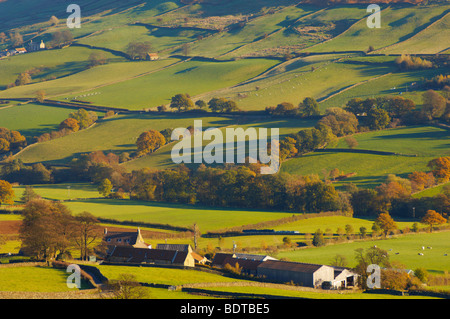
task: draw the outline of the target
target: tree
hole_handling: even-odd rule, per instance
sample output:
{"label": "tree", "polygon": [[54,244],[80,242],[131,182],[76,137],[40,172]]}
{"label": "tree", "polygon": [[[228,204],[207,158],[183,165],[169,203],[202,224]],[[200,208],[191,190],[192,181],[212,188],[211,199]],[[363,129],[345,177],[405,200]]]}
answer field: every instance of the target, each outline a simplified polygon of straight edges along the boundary
{"label": "tree", "polygon": [[437,212],[433,210],[428,210],[424,217],[422,218],[421,223],[426,224],[430,226],[430,232],[432,232],[434,224],[435,225],[437,225],[446,223],[447,221],[442,215]]}
{"label": "tree", "polygon": [[102,234],[98,226],[99,221],[96,217],[91,214],[87,212],[83,212],[75,216],[74,230],[75,236],[75,241],[76,245],[80,250],[80,255],[83,260],[88,260],[88,255],[90,250],[89,247],[97,242],[96,241]]}
{"label": "tree", "polygon": [[96,52],[91,53],[88,59],[89,63],[89,67],[91,68],[96,66],[103,65],[107,63],[107,58],[104,52],[98,51],[94,51]]}
{"label": "tree", "polygon": [[325,245],[325,241],[323,233],[319,228],[314,234],[313,237],[312,244],[317,247],[323,246]]}
{"label": "tree", "polygon": [[0,44],[3,44],[7,39],[7,37],[5,33],[4,32],[0,32]]}
{"label": "tree", "polygon": [[187,57],[189,55],[190,51],[190,47],[188,43],[186,43],[182,45],[182,51],[184,56]]}
{"label": "tree", "polygon": [[51,26],[55,26],[59,24],[59,20],[56,16],[52,16],[49,21],[49,22]]}
{"label": "tree", "polygon": [[427,115],[429,119],[439,118],[443,116],[446,109],[446,99],[437,92],[433,90],[429,90],[422,94],[423,100],[422,111]]}
{"label": "tree", "polygon": [[149,53],[150,53],[152,48],[150,42],[140,42],[134,41],[129,43],[125,51],[128,56],[133,60],[144,60],[148,54]]}
{"label": "tree", "polygon": [[344,140],[347,145],[350,149],[354,149],[354,148],[358,147],[359,144],[357,140],[352,136],[349,136],[344,139]]}
{"label": "tree", "polygon": [[367,287],[367,280],[370,274],[367,271],[369,265],[377,265],[381,267],[389,267],[390,265],[388,252],[377,247],[370,247],[365,250],[361,248],[355,249],[355,258],[357,265],[354,270],[360,275],[359,280],[359,286],[364,289],[368,288]]}
{"label": "tree", "polygon": [[25,203],[26,204],[31,201],[34,200],[42,198],[34,191],[34,190],[32,186],[26,186],[21,198],[21,201]]}
{"label": "tree", "polygon": [[158,148],[166,144],[166,140],[163,135],[159,132],[155,130],[151,130],[149,131],[143,132],[139,137],[136,143],[137,145],[138,152],[141,154],[151,153],[152,152]]}
{"label": "tree", "polygon": [[381,109],[372,109],[368,112],[366,121],[369,127],[373,130],[380,130],[386,128],[389,124],[391,120],[388,113],[385,110]]}
{"label": "tree", "polygon": [[60,203],[41,199],[28,202],[22,212],[23,219],[19,234],[22,244],[22,249],[27,255],[35,257],[37,259],[44,259],[47,261],[55,259],[58,254],[66,253],[73,242],[73,217],[67,207]]}
{"label": "tree", "polygon": [[318,122],[325,125],[331,128],[333,134],[339,137],[353,134],[357,132],[359,122],[354,114],[337,107],[333,107],[326,110],[325,116]]}
{"label": "tree", "polygon": [[299,106],[299,112],[302,117],[307,117],[320,115],[319,106],[317,102],[314,98],[308,97],[303,100],[303,101]]}
{"label": "tree", "polygon": [[120,274],[116,280],[110,280],[105,287],[106,292],[112,293],[112,299],[123,299],[127,300],[132,299],[145,299],[149,298],[148,292],[137,280],[136,276],[132,274]]}
{"label": "tree", "polygon": [[208,103],[208,107],[214,112],[231,112],[237,110],[237,105],[235,101],[230,100],[223,98],[212,98]]}
{"label": "tree", "polygon": [[10,151],[10,145],[9,141],[4,138],[0,138],[0,153],[6,152]]}
{"label": "tree", "polygon": [[9,35],[12,47],[17,47],[21,46],[24,42],[23,43],[23,38],[21,34],[19,32],[15,31],[14,33],[10,33]]}
{"label": "tree", "polygon": [[113,186],[110,180],[109,179],[105,179],[99,184],[98,189],[99,193],[105,197],[106,197],[110,194],[113,187]]}
{"label": "tree", "polygon": [[68,118],[66,119],[60,123],[59,128],[59,130],[63,130],[65,129],[69,130],[73,132],[77,132],[80,128],[79,123],[76,119],[72,118]]}
{"label": "tree", "polygon": [[206,102],[202,100],[197,100],[195,103],[195,104],[198,108],[203,109],[207,106]]}
{"label": "tree", "polygon": [[431,168],[433,175],[433,176],[437,178],[439,182],[447,182],[450,178],[450,156],[446,157],[440,157],[436,159],[431,160],[428,164],[427,166]]}
{"label": "tree", "polygon": [[422,283],[426,283],[428,279],[428,275],[429,275],[426,269],[424,268],[418,268],[414,270],[414,274]]}
{"label": "tree", "polygon": [[27,72],[23,72],[22,74],[21,72],[15,82],[16,87],[17,86],[20,86],[25,85],[31,83],[32,79],[29,73]]}
{"label": "tree", "polygon": [[362,190],[355,191],[352,195],[350,201],[354,211],[355,216],[374,216],[379,211],[383,208],[383,204],[378,195],[376,191],[372,189],[360,189]]}
{"label": "tree", "polygon": [[38,103],[43,103],[46,97],[46,94],[44,90],[40,90],[36,92],[36,101],[40,102]]}
{"label": "tree", "polygon": [[384,233],[385,237],[387,236],[388,232],[392,230],[397,229],[397,226],[395,222],[392,218],[388,213],[380,213],[378,217],[376,219],[374,223],[379,226],[379,227]]}
{"label": "tree", "polygon": [[11,205],[14,204],[14,200],[15,194],[11,184],[9,182],[2,180],[0,180],[0,206],[3,204]]}
{"label": "tree", "polygon": [[332,260],[330,264],[331,266],[340,267],[347,267],[348,261],[347,263],[347,258],[343,255],[337,254]]}
{"label": "tree", "polygon": [[96,112],[92,111],[87,111],[84,109],[79,109],[78,111],[70,113],[68,118],[72,118],[76,120],[77,120],[81,130],[89,127],[90,126],[98,120],[98,116]]}
{"label": "tree", "polygon": [[363,226],[361,226],[359,230],[360,232],[361,238],[364,238],[366,236],[367,232],[367,228]]}
{"label": "tree", "polygon": [[50,43],[51,48],[52,47],[56,47],[61,48],[67,45],[71,45],[74,39],[72,34],[69,30],[65,30],[63,31],[58,31],[52,34],[52,39]]}
{"label": "tree", "polygon": [[173,108],[178,109],[179,113],[183,109],[186,111],[190,109],[194,108],[194,104],[189,95],[187,94],[178,94],[173,97],[172,96],[170,107]]}

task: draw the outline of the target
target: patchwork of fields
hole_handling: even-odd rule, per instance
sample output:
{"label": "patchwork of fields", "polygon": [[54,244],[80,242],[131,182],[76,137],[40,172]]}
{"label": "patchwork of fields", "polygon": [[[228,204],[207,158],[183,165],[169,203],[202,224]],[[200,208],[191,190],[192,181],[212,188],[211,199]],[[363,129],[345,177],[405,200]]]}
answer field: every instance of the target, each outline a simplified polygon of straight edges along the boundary
{"label": "patchwork of fields", "polygon": [[[83,7],[82,28],[70,30],[72,44],[51,48],[56,33],[67,30],[63,17],[67,16],[65,4],[47,0],[22,0],[20,6],[12,0],[0,1],[0,52],[43,40],[49,50],[0,57],[0,127],[20,132],[29,143],[25,148],[13,151],[1,149],[0,176],[10,160],[29,166],[40,163],[51,169],[66,169],[81,155],[99,151],[119,156],[137,153],[137,140],[142,132],[191,127],[195,120],[203,120],[203,130],[210,128],[280,128],[280,138],[314,128],[328,109],[345,106],[349,100],[399,96],[413,100],[418,110],[423,107],[427,81],[449,75],[450,51],[450,5],[446,1],[418,5],[381,4],[382,28],[367,28],[367,4],[330,4],[319,7],[292,0],[224,1],[77,1]],[[86,212],[111,223],[100,223],[98,227],[126,231],[140,227],[146,243],[155,246],[162,243],[195,245],[202,254],[234,251],[263,254],[290,261],[329,265],[336,255],[344,256],[348,267],[356,267],[355,250],[377,246],[387,251],[391,260],[402,264],[408,269],[422,268],[447,280],[450,269],[449,229],[429,234],[419,219],[395,219],[397,229],[409,233],[372,238],[375,217],[347,216],[310,216],[309,212],[235,208],[227,205],[216,207],[139,200],[126,193],[123,199],[108,198],[100,194],[97,184],[69,176],[66,182],[55,184],[53,175],[48,184],[31,185],[36,193],[44,199],[63,203],[74,215]],[[316,177],[322,182],[333,169],[352,176],[330,183],[339,191],[352,184],[360,189],[373,189],[385,182],[389,173],[406,179],[413,172],[430,172],[430,160],[450,155],[450,129],[436,119],[425,124],[352,133],[356,145],[352,151],[344,136],[318,150],[288,159],[282,163],[280,176],[298,178],[289,185],[292,191]],[[398,298],[391,295],[365,294],[358,291],[342,293],[309,290],[291,285],[257,284],[249,278],[236,278],[197,270],[96,265],[107,278],[115,279],[124,273],[133,273],[140,282],[185,287],[202,287],[211,291],[299,298],[333,299]],[[86,286],[72,293],[65,284],[67,272],[42,266],[12,268],[0,266],[0,299],[11,293],[47,296],[95,298]],[[23,216],[7,212],[24,208],[22,197],[28,183],[15,183],[14,205],[1,205],[0,224],[0,255],[19,252],[22,242],[19,236]],[[125,177],[137,171],[150,172],[178,167],[171,159],[172,141],[153,152],[117,164],[117,171]],[[96,109],[99,120],[89,127],[61,137],[33,144],[35,137],[58,130],[61,122],[83,105]],[[224,98],[236,102],[239,113],[220,114],[194,106],[194,112],[179,112],[169,107],[176,94],[187,94],[193,102]],[[296,107],[308,96],[318,101],[320,115],[304,118],[296,116],[271,117],[265,109],[287,101]],[[158,288],[145,288],[151,299],[215,298],[214,294],[198,295]],[[224,233],[233,229],[254,227],[298,233],[290,234],[247,235],[243,233],[212,237],[208,233]],[[395,61],[404,54],[431,60],[432,67],[405,68]],[[450,185],[445,181],[410,197],[418,200],[444,194]],[[135,43],[148,45],[145,54],[158,54],[158,60],[133,59],[129,48]],[[313,248],[310,237],[318,230],[325,232],[326,245]],[[449,86],[441,85],[434,90],[440,94],[449,106]],[[127,111],[104,117],[108,108],[121,108]],[[191,230],[198,226],[199,238],[175,228]],[[22,36],[22,43],[13,46],[14,33]],[[52,103],[37,102],[38,92]],[[47,20],[53,15],[62,20],[52,24]],[[0,256],[0,263],[9,262],[8,256]],[[80,258],[79,249],[74,249],[73,258]],[[448,291],[448,284],[433,288]],[[379,151],[396,153],[391,155],[374,154]],[[362,228],[368,235],[360,241]],[[57,105],[65,102],[79,102],[71,105]],[[350,229],[346,240],[341,233]],[[408,231],[417,225],[420,232]],[[188,164],[191,170],[199,164]],[[30,79],[21,82],[26,74]]]}

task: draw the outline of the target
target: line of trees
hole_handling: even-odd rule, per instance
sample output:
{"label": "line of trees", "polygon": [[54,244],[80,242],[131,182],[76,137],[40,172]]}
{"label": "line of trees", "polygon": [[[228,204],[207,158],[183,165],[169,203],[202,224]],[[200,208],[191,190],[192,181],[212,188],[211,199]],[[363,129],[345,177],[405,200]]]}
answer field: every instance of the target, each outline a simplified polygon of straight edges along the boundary
{"label": "line of trees", "polygon": [[22,212],[23,220],[20,228],[19,235],[22,242],[21,251],[25,254],[33,257],[38,260],[50,260],[71,258],[71,250],[78,249],[82,260],[87,260],[89,255],[94,252],[94,247],[98,248],[98,252],[105,251],[101,244],[102,232],[98,224],[99,222],[92,214],[85,212],[75,215],[65,206],[58,202],[39,199],[35,199],[28,202]]}

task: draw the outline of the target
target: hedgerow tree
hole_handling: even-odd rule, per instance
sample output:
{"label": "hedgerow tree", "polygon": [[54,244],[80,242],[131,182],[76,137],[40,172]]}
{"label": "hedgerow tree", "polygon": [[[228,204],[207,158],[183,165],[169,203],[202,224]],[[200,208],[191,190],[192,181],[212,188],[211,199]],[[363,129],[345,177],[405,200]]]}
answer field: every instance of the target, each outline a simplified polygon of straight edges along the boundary
{"label": "hedgerow tree", "polygon": [[305,117],[320,115],[319,106],[319,105],[315,99],[310,97],[308,97],[303,100],[303,102],[299,104],[299,112],[300,116]]}
{"label": "hedgerow tree", "polygon": [[67,129],[73,132],[77,132],[80,128],[79,123],[76,119],[72,118],[68,118],[66,119],[60,123],[59,128],[59,130]]}
{"label": "hedgerow tree", "polygon": [[113,186],[110,180],[106,178],[99,184],[98,189],[99,193],[105,197],[106,197],[110,194],[113,187]]}
{"label": "hedgerow tree", "polygon": [[2,180],[0,180],[0,206],[3,204],[13,205],[14,201],[15,194],[11,184],[9,182]]}
{"label": "hedgerow tree", "polygon": [[183,108],[186,111],[190,109],[194,108],[194,102],[193,102],[188,94],[178,94],[173,97],[172,96],[170,107],[173,108],[177,109],[180,113]]}
{"label": "hedgerow tree", "polygon": [[143,154],[150,153],[154,151],[158,148],[166,144],[166,140],[163,135],[159,132],[155,130],[148,130],[150,131],[143,132],[139,137],[136,142],[138,151],[139,154]]}
{"label": "hedgerow tree", "polygon": [[384,213],[380,213],[376,220],[375,219],[375,224],[379,226],[379,227],[384,233],[385,237],[387,236],[388,232],[392,230],[397,229],[397,226],[395,222],[390,215],[386,212]]}
{"label": "hedgerow tree", "polygon": [[80,129],[84,129],[90,126],[97,121],[98,117],[97,113],[93,111],[87,111],[84,109],[79,109],[78,111],[70,113],[68,118],[72,118],[78,121],[78,122]]}
{"label": "hedgerow tree", "polygon": [[432,232],[434,224],[435,225],[437,225],[446,223],[447,221],[442,215],[437,212],[433,210],[428,210],[424,217],[422,218],[421,223],[426,224],[430,226],[430,232]]}

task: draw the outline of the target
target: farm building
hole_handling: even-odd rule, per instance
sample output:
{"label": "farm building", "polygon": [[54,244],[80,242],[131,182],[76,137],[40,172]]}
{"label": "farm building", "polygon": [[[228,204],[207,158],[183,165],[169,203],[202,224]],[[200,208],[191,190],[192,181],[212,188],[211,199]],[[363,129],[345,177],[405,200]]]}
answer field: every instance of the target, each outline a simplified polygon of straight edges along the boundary
{"label": "farm building", "polygon": [[31,39],[29,43],[27,46],[27,50],[28,52],[32,52],[36,51],[43,50],[46,48],[45,44],[42,39],[40,44],[32,41]]}
{"label": "farm building", "polygon": [[146,57],[146,60],[149,61],[154,61],[159,59],[159,55],[156,53],[148,53]]}
{"label": "farm building", "polygon": [[238,264],[241,269],[241,273],[249,275],[257,275],[257,267],[262,263],[267,260],[276,260],[275,258],[265,255],[244,254],[238,253],[229,254],[223,253],[217,253],[213,259],[212,266],[219,268],[224,268],[227,264],[233,267]]}
{"label": "farm building", "polygon": [[319,288],[326,282],[330,283],[332,288],[344,288],[357,285],[357,274],[346,268],[340,267],[335,267],[324,265],[293,262],[279,261],[268,260],[260,264],[257,269],[258,276],[263,276],[270,280],[286,283],[287,282],[292,282],[306,287]]}
{"label": "farm building", "polygon": [[194,252],[191,246],[192,245],[186,244],[158,244],[156,249],[166,250],[170,250],[181,251],[189,253],[194,259],[195,263],[199,264],[203,264],[210,263],[210,261],[206,258]]}
{"label": "farm building", "polygon": [[340,267],[334,267],[333,265],[334,271],[334,279],[332,283],[332,284],[334,288],[342,288],[355,287],[357,284],[358,275],[349,269],[348,268]]}
{"label": "farm building", "polygon": [[108,257],[106,261],[113,262],[139,264],[144,264],[167,265],[175,266],[194,267],[195,263],[193,256],[190,253],[183,251],[140,248],[135,248],[128,246],[116,246]]}
{"label": "farm building", "polygon": [[22,47],[23,48],[15,48],[16,53],[18,54],[22,54],[27,53],[27,50],[26,49]]}
{"label": "farm building", "polygon": [[104,240],[108,248],[107,252],[111,252],[114,247],[119,246],[127,246],[135,248],[148,248],[148,245],[144,241],[139,228],[134,232],[109,232],[106,227],[104,230]]}
{"label": "farm building", "polygon": [[156,250],[157,249],[164,250],[168,250],[183,251],[188,253],[192,253],[193,251],[191,245],[187,244],[157,244]]}

